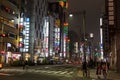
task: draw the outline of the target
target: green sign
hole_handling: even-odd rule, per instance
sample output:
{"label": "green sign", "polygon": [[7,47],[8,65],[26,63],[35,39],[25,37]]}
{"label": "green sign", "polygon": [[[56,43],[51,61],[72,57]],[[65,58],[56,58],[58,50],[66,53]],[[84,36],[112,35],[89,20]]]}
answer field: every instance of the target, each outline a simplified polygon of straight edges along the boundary
{"label": "green sign", "polygon": [[68,26],[64,26],[64,33],[68,34]]}

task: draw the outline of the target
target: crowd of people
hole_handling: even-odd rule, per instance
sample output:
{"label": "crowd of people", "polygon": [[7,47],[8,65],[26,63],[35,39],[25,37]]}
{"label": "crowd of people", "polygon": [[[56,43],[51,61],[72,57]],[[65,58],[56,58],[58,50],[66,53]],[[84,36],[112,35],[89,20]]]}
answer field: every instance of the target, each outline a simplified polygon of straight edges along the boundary
{"label": "crowd of people", "polygon": [[96,74],[99,80],[100,78],[100,76],[103,75],[104,79],[107,80],[107,73],[109,69],[109,63],[105,62],[98,62],[96,70]]}

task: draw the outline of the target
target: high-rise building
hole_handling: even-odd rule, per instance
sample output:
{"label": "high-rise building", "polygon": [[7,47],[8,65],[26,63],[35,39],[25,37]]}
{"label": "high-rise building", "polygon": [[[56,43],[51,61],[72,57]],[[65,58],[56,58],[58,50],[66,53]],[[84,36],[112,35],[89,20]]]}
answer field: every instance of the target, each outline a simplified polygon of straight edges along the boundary
{"label": "high-rise building", "polygon": [[[115,60],[116,66],[116,70],[120,72],[120,60],[119,62],[120,58],[120,46],[119,48],[120,44],[120,13],[119,15],[120,11],[120,2],[116,0],[113,0],[114,2],[113,6],[114,4],[114,10],[115,8],[114,13],[115,27],[115,29],[114,28],[113,26],[113,30],[115,30],[115,32],[114,41],[115,49],[114,47],[115,55],[115,59],[113,58]],[[112,45],[111,44],[111,46],[112,46]],[[114,56],[113,55],[113,57],[114,57]]]}
{"label": "high-rise building", "polygon": [[[115,69],[115,70],[120,72],[120,61],[119,63],[120,57],[120,46],[119,48],[120,44],[120,30],[119,32],[120,28],[120,24],[119,26],[120,22],[120,17],[119,12],[120,14],[120,7],[119,9],[120,5],[120,2],[116,0],[108,0],[106,1],[105,2],[105,14],[106,20],[105,19],[104,23],[106,22],[107,26],[105,27],[105,25],[103,26],[105,30],[106,27],[107,28],[103,35],[104,37],[104,46],[105,54],[105,58],[108,58],[109,59],[111,68]],[[108,35],[104,34],[107,33],[108,33]],[[107,42],[106,40],[107,37]]]}
{"label": "high-rise building", "polygon": [[39,54],[43,44],[42,43],[44,42],[42,42],[44,39],[43,29],[44,25],[47,25],[45,24],[47,13],[47,7],[48,3],[47,0],[23,0],[22,3],[21,15],[21,19],[23,19],[23,30],[20,32],[23,34],[22,41],[21,41],[24,45],[25,46],[21,47],[20,51],[22,52],[22,56],[25,60],[29,60],[30,59],[32,61],[37,58],[34,56],[37,54]]}
{"label": "high-rise building", "polygon": [[[23,59],[28,60],[35,61],[40,60],[51,57],[52,59],[53,55],[55,58],[56,56],[59,57],[64,55],[61,53],[64,53],[65,57],[66,52],[64,52],[63,51],[63,48],[66,51],[66,46],[63,46],[63,44],[66,45],[67,31],[67,27],[64,32],[63,28],[64,30],[63,26],[65,25],[63,25],[66,20],[65,16],[65,12],[63,12],[63,9],[59,2],[55,1],[56,2],[52,2],[48,0],[23,0],[21,4],[21,6],[20,25],[18,26],[22,26],[22,28],[20,32],[21,33],[20,37],[21,39],[20,43],[24,44],[22,45],[24,46],[19,47],[22,54]],[[64,34],[63,34],[66,30],[65,37]]]}
{"label": "high-rise building", "polygon": [[[63,29],[63,9],[61,5],[60,6],[59,2],[49,2],[49,6],[48,10],[49,12],[48,13],[53,19],[53,23],[52,24],[54,25],[50,26],[50,43],[48,43],[52,46],[49,46],[50,53],[51,55],[49,56],[59,57],[59,58],[63,56],[62,52],[63,46],[62,48],[63,35],[63,31],[62,33]],[[51,23],[51,20],[50,21]],[[54,34],[51,34],[52,33]]]}

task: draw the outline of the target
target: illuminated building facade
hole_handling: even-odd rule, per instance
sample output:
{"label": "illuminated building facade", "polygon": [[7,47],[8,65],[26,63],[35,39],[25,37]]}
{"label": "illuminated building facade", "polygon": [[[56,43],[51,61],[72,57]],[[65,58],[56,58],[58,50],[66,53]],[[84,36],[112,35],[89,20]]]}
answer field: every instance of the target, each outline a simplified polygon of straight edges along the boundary
{"label": "illuminated building facade", "polygon": [[[18,1],[20,4],[20,9],[14,7],[16,11],[19,10],[20,12],[21,13],[17,14],[18,16],[16,16],[15,12],[13,13],[18,20],[17,21],[16,20],[14,25],[18,25],[12,27],[17,27],[13,29],[13,32],[11,31],[9,34],[9,36],[13,38],[15,33],[15,39],[12,39],[9,41],[7,42],[12,43],[14,43],[15,46],[15,48],[17,48],[20,53],[19,57],[22,57],[19,59],[26,60],[37,61],[38,59],[50,57],[61,57],[65,54],[62,53],[66,53],[66,44],[67,34],[64,34],[64,32],[68,30],[65,29],[65,31],[64,30],[63,26],[67,26],[65,25],[63,25],[66,20],[64,14],[63,9],[60,5],[59,2],[52,3],[48,3],[48,0],[34,0],[36,1],[30,0],[22,0]],[[3,33],[3,28],[1,28],[1,33]],[[7,38],[9,37],[0,37],[3,39]],[[3,51],[1,49],[1,53],[2,52],[4,53],[4,49]],[[9,48],[11,44],[8,44]],[[5,36],[3,35],[1,34],[1,36]],[[14,1],[15,0],[11,1],[14,2]],[[0,17],[1,19],[3,18],[1,17]],[[3,44],[4,43],[0,44],[3,45]],[[15,52],[17,51],[12,51]],[[51,9],[50,7],[51,5]],[[11,17],[13,17],[12,15]],[[12,41],[14,40],[14,42]],[[64,47],[63,45],[64,43]],[[4,4],[4,1],[3,2]],[[18,18],[19,17],[19,20]],[[14,35],[13,33],[14,32]]]}
{"label": "illuminated building facade", "polygon": [[[38,57],[41,57],[39,56],[44,54],[42,54],[43,50],[43,47],[48,45],[48,41],[47,43],[44,43],[45,40],[48,40],[43,37],[47,37],[46,38],[48,37],[43,34],[48,34],[46,33],[48,31],[48,27],[46,27],[47,23],[47,17],[46,19],[47,13],[47,7],[48,3],[47,0],[25,0],[23,1],[22,2],[21,17],[21,19],[23,19],[22,25],[23,27],[21,31],[22,35],[21,37],[22,39],[21,43],[23,43],[23,45],[20,49],[20,50],[22,53],[22,57],[26,60],[36,61]],[[47,28],[47,31],[46,30]]]}
{"label": "illuminated building facade", "polygon": [[29,46],[30,46],[29,42],[30,36],[29,38],[30,34],[30,18],[27,18],[23,16],[21,16],[19,23],[20,23],[19,26],[19,50],[21,53],[22,59],[28,60],[29,56],[28,54],[29,50]]}
{"label": "illuminated building facade", "polygon": [[[40,57],[53,58],[59,58],[59,59],[64,57],[65,59],[67,55],[65,55],[67,52],[66,48],[67,42],[66,44],[67,38],[68,28],[64,29],[64,25],[66,27],[68,27],[68,23],[67,25],[65,24],[64,24],[66,20],[65,21],[66,17],[66,12],[65,14],[64,9],[61,5],[60,2],[56,1],[57,2],[48,2],[48,15],[45,17],[44,18],[43,24],[44,23],[42,30],[43,32],[42,31],[43,35],[43,38],[41,38],[41,43],[42,41],[41,46],[40,53]],[[65,1],[64,3],[66,3]]]}
{"label": "illuminated building facade", "polygon": [[[48,0],[34,0],[36,1],[30,0],[24,0],[26,1],[22,1],[22,5],[21,14],[20,25],[19,25],[21,28],[20,34],[21,41],[19,43],[23,46],[19,46],[20,50],[20,51],[22,54],[23,59],[28,60],[30,59],[31,61],[35,60],[34,61],[50,57],[59,57],[61,55],[62,58],[63,42],[63,22],[66,20],[63,20],[63,9],[60,5],[59,2],[48,2]],[[27,7],[24,7],[25,6]],[[29,10],[30,9],[32,10]]]}
{"label": "illuminated building facade", "polygon": [[69,44],[68,31],[68,25],[69,27],[68,20],[68,10],[67,12],[68,6],[68,1],[66,0],[59,0],[59,3],[63,9],[63,23],[62,34],[63,32],[62,37],[62,44],[61,42],[62,48],[62,52],[63,58],[68,59],[69,57]]}
{"label": "illuminated building facade", "polygon": [[62,23],[63,15],[63,10],[61,6],[60,7],[59,2],[50,2],[49,5],[48,12],[49,10],[48,14],[51,16],[49,16],[50,24],[50,32],[49,39],[50,37],[49,42],[50,40],[49,45],[50,45],[49,48],[49,52],[50,56],[49,54],[50,57],[55,57],[59,58],[62,57],[62,47],[61,49],[62,44],[63,43],[61,43],[63,38],[62,34],[62,30],[63,26],[62,27],[63,21]]}
{"label": "illuminated building facade", "polygon": [[19,9],[19,1],[11,0],[0,0],[0,36],[1,34],[0,39],[0,62],[5,63],[9,63],[13,58],[13,60],[15,59],[19,59],[20,57],[20,55],[19,54],[15,54],[16,51],[18,47],[19,34],[19,30],[18,26],[19,22],[19,15],[20,15],[19,11],[18,7]]}

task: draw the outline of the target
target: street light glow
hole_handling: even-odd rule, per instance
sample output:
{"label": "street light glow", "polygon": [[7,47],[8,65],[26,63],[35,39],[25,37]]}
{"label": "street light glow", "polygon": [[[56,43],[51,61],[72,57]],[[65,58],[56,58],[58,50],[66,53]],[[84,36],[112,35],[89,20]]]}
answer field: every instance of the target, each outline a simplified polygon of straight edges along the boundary
{"label": "street light glow", "polygon": [[69,14],[69,17],[73,17],[73,14]]}
{"label": "street light glow", "polygon": [[90,33],[90,38],[93,38],[94,34],[92,33]]}

